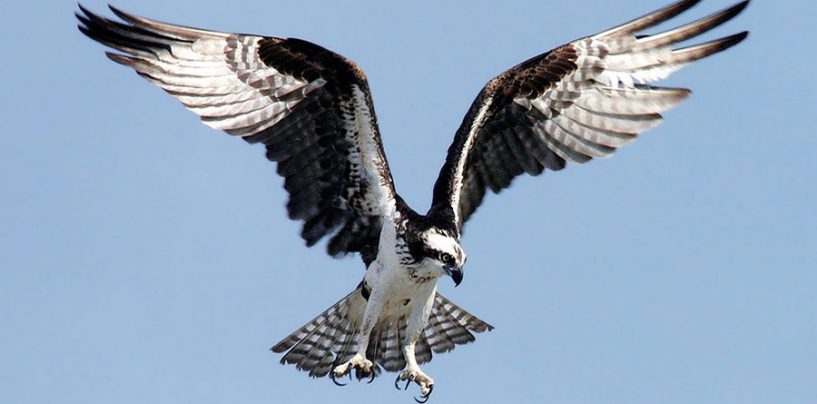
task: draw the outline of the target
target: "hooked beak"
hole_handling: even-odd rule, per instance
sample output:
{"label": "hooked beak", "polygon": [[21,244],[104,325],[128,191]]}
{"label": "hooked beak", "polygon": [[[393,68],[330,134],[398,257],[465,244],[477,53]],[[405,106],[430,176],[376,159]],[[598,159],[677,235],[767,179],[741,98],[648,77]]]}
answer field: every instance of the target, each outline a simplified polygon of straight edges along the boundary
{"label": "hooked beak", "polygon": [[455,264],[453,265],[449,265],[445,266],[445,270],[447,274],[451,277],[455,284],[455,287],[459,285],[462,281],[463,277],[463,271],[461,267]]}

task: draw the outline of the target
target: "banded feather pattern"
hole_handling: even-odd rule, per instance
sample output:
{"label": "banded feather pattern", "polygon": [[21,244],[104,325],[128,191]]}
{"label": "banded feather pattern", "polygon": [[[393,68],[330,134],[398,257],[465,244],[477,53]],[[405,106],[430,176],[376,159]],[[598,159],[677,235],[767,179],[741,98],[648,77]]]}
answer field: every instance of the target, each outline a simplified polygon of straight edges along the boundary
{"label": "banded feather pattern", "polygon": [[327,375],[332,368],[348,360],[355,352],[358,337],[357,332],[365,310],[366,302],[361,293],[362,289],[358,288],[341,300],[271,348],[273,352],[279,353],[286,352],[281,360],[281,364],[294,364],[297,369],[307,371],[311,377],[322,377]]}
{"label": "banded feather pattern", "polygon": [[746,38],[746,32],[686,47],[677,47],[679,43],[703,34],[738,15],[748,5],[745,1],[691,23],[653,35],[636,35],[640,31],[668,20],[692,7],[699,0],[681,0],[664,8],[598,34],[577,40],[525,61],[489,81],[477,97],[458,130],[436,183],[430,215],[455,222],[459,230],[482,202],[487,190],[497,193],[509,186],[514,178],[522,174],[539,175],[546,169],[562,170],[567,162],[585,163],[593,159],[607,157],[645,131],[659,124],[663,113],[686,99],[691,93],[686,89],[653,86],[647,83],[660,80],[695,61],[730,48]]}
{"label": "banded feather pattern", "polygon": [[264,143],[268,159],[277,163],[277,173],[285,178],[284,187],[289,193],[287,208],[290,218],[304,222],[301,235],[309,246],[328,235],[333,235],[327,247],[330,255],[339,256],[349,252],[360,252],[366,264],[375,258],[382,216],[394,207],[394,187],[383,149],[366,77],[356,65],[339,55],[307,41],[217,32],[164,23],[132,15],[111,7],[122,22],[111,20],[92,13],[80,5],[80,30],[89,37],[122,53],[106,53],[113,61],[131,67],[140,75],[178,99],[186,108],[197,114],[206,125],[253,143]]}
{"label": "banded feather pattern", "polygon": [[[359,336],[356,331],[363,318],[366,302],[361,293],[361,288],[357,289],[271,348],[276,353],[286,352],[281,360],[281,364],[294,364],[297,369],[308,372],[311,377],[325,377],[336,366],[346,361],[353,355]],[[452,350],[458,345],[467,344],[475,340],[473,333],[489,332],[493,327],[457,306],[439,293],[435,296],[428,322],[415,347],[416,361],[420,364],[430,362],[434,353],[441,354]],[[395,372],[405,369],[406,363],[402,350],[407,326],[407,316],[396,318],[384,317],[374,326],[365,356],[375,364],[375,375],[379,375],[382,371]],[[362,374],[357,374],[357,378],[364,378]]]}
{"label": "banded feather pattern", "polygon": [[520,63],[489,81],[476,97],[457,131],[434,188],[432,205],[426,216],[412,210],[396,192],[381,141],[368,81],[359,67],[340,55],[306,40],[218,32],[169,24],[132,15],[110,7],[121,21],[104,18],[79,6],[79,31],[116,51],[105,53],[115,62],[127,66],[180,101],[208,126],[253,143],[263,144],[289,195],[286,208],[290,218],[303,222],[301,236],[309,247],[328,237],[327,251],[332,257],[358,251],[368,269],[358,288],[270,349],[283,355],[281,361],[317,377],[331,375],[333,380],[355,371],[358,379],[403,370],[397,379],[418,384],[423,402],[432,393],[435,381],[418,367],[434,356],[475,340],[474,334],[492,330],[492,326],[466,312],[435,291],[439,278],[448,276],[459,286],[467,258],[460,244],[463,225],[482,202],[488,190],[499,194],[520,174],[540,175],[545,169],[560,170],[569,164],[607,157],[662,121],[662,114],[690,96],[688,89],[652,85],[691,63],[734,46],[746,38],[747,32],[689,46],[681,44],[729,21],[746,8],[748,0],[698,20],[650,36],[639,33],[688,10],[700,0],[680,0],[672,5],[597,34],[573,41]]}

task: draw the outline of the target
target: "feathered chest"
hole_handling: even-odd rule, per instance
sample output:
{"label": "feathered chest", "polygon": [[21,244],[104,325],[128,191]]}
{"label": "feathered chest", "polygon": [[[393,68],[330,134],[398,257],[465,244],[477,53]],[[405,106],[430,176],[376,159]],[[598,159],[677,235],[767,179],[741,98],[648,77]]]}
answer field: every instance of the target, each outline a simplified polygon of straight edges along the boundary
{"label": "feathered chest", "polygon": [[393,279],[396,282],[404,283],[408,286],[423,284],[435,279],[436,277],[432,269],[425,266],[422,259],[417,259],[411,252],[404,236],[399,234],[389,243],[389,247],[385,248],[381,243],[381,253],[378,258],[381,274]]}

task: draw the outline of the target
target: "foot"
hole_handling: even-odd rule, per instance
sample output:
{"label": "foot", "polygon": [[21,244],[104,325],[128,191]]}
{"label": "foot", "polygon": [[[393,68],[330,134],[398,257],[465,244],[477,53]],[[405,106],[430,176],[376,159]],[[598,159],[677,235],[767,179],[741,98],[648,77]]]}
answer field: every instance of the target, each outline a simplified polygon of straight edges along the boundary
{"label": "foot", "polygon": [[373,363],[365,358],[361,353],[357,353],[348,361],[334,368],[330,375],[334,383],[340,385],[344,385],[337,382],[336,379],[344,376],[350,373],[353,369],[357,370],[358,378],[359,380],[361,374],[370,375],[372,380],[374,378]]}
{"label": "foot", "polygon": [[434,382],[432,378],[427,375],[418,367],[414,368],[409,368],[400,374],[395,381],[395,385],[399,390],[398,382],[403,381],[407,381],[404,390],[408,388],[409,383],[413,381],[421,388],[421,397],[414,399],[419,403],[425,403],[429,399],[434,387]]}

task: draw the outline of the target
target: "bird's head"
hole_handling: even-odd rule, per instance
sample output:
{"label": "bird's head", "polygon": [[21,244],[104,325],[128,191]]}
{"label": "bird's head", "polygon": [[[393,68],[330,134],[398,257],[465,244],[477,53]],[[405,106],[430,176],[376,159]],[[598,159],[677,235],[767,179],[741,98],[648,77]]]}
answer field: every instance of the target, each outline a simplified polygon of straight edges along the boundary
{"label": "bird's head", "polygon": [[413,242],[409,242],[409,248],[415,259],[425,267],[432,271],[433,275],[440,276],[447,275],[451,277],[455,284],[455,286],[460,284],[463,278],[463,267],[467,258],[460,245],[458,238],[446,231],[434,228],[431,228],[418,234],[420,236]]}

